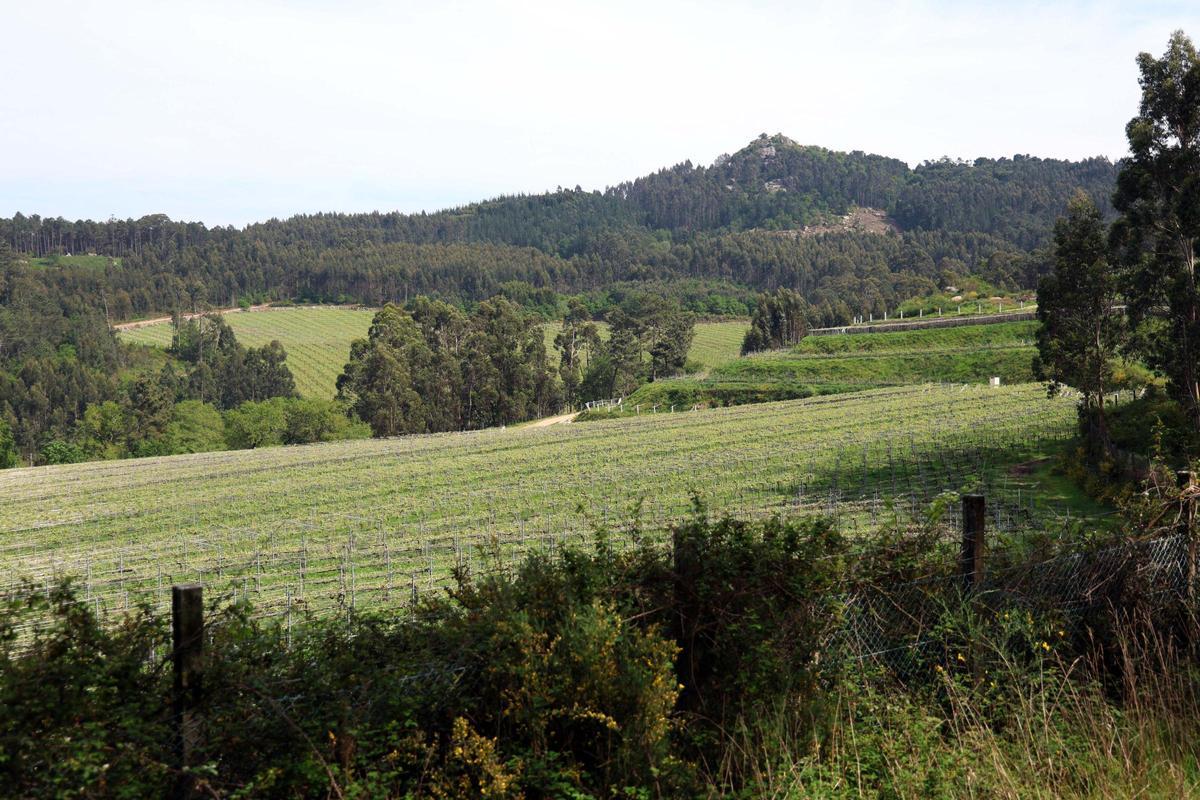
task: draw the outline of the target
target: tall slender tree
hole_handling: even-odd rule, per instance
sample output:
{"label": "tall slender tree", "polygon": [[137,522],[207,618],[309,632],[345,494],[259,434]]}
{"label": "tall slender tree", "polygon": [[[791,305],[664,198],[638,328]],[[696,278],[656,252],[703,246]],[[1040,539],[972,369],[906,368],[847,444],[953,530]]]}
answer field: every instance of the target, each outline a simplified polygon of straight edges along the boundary
{"label": "tall slender tree", "polygon": [[[1170,387],[1187,411],[1196,429],[1200,431],[1200,292],[1197,285],[1197,242],[1200,237],[1200,61],[1192,41],[1181,31],[1174,32],[1161,59],[1144,52],[1137,57],[1142,93],[1139,111],[1126,128],[1131,154],[1120,170],[1114,205],[1121,215],[1113,227],[1112,242],[1128,270],[1123,289],[1128,299],[1131,321],[1149,331],[1144,357],[1170,379]],[[1154,317],[1165,307],[1166,324],[1159,324]]]}
{"label": "tall slender tree", "polygon": [[780,288],[776,292],[760,294],[757,300],[750,327],[743,340],[742,354],[791,346],[796,344],[807,335],[807,304],[797,292],[786,288]]}
{"label": "tall slender tree", "polygon": [[598,329],[584,304],[577,299],[572,299],[569,304],[567,313],[564,318],[562,330],[555,336],[555,345],[561,354],[559,372],[563,387],[564,401],[568,407],[573,407],[578,403],[580,396],[580,389],[590,354],[594,353],[600,346],[600,341]]}
{"label": "tall slender tree", "polygon": [[1112,365],[1121,344],[1124,327],[1121,312],[1114,310],[1118,297],[1118,279],[1109,261],[1103,218],[1093,201],[1080,191],[1069,204],[1067,217],[1058,221],[1054,234],[1054,270],[1041,280],[1038,290],[1038,315],[1042,324],[1037,335],[1038,355],[1035,368],[1040,378],[1048,381],[1051,393],[1057,393],[1065,384],[1077,388],[1083,396],[1082,411],[1092,443],[1105,449],[1110,444],[1105,413],[1105,394],[1112,385]]}

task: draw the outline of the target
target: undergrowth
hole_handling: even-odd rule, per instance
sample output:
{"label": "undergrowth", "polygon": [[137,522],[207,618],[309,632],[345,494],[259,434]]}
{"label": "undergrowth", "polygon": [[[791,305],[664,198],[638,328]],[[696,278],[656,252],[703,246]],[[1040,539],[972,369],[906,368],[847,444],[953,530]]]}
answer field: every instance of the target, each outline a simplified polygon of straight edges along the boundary
{"label": "undergrowth", "polygon": [[[710,521],[703,509],[674,531],[670,548],[634,531],[632,548],[617,549],[603,530],[590,547],[533,554],[513,571],[476,576],[460,573],[453,589],[400,615],[380,612],[309,621],[290,630],[253,617],[248,607],[213,601],[205,641],[200,742],[187,772],[178,771],[174,751],[168,619],[143,607],[115,626],[101,627],[67,584],[9,600],[0,617],[0,792],[15,797],[164,797],[181,776],[207,797],[506,797],[637,798],[660,797],[1186,797],[1200,790],[1200,699],[1191,605],[1161,598],[1134,562],[1082,613],[945,592],[917,647],[900,647],[886,657],[863,659],[845,645],[849,592],[887,593],[918,580],[955,577],[953,550],[938,542],[939,505],[920,524],[901,525],[870,542],[847,539],[830,520]],[[1019,566],[1020,560],[1094,551],[1115,544],[1082,532],[1070,540],[1010,542],[990,562],[998,569]],[[20,624],[35,619],[44,624],[33,634]]]}

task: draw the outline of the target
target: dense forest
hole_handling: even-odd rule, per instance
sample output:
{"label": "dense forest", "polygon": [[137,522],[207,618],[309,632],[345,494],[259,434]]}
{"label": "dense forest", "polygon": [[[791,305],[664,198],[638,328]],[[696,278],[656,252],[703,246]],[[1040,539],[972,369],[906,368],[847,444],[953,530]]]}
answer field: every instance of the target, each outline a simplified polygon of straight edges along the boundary
{"label": "dense forest", "polygon": [[[855,313],[907,297],[913,285],[938,283],[948,273],[974,272],[997,286],[1031,286],[1046,267],[1028,255],[1048,242],[1053,223],[1075,190],[1083,189],[1107,212],[1117,167],[1104,159],[1069,162],[1028,157],[930,162],[913,169],[894,159],[799,146],[782,136],[764,137],[707,168],[685,163],[603,191],[562,189],[541,195],[507,197],[435,213],[316,214],[256,224],[241,230],[172,221],[158,214],[136,220],[72,221],[19,215],[0,221],[0,237],[55,293],[86,297],[113,321],[158,312],[235,304],[243,298],[348,301],[377,305],[424,294],[463,304],[501,294],[512,282],[568,295],[600,289],[618,281],[703,279],[728,289],[794,287],[812,304],[843,304]],[[842,223],[847,212],[857,207],[884,210],[898,226],[879,233]],[[76,268],[57,256],[87,253],[108,256],[108,267]],[[690,308],[709,314],[727,309]]]}
{"label": "dense forest", "polygon": [[[402,304],[427,296],[469,313],[480,303],[498,296],[544,319],[610,318],[627,353],[598,347],[586,371],[582,362],[559,365],[554,392],[539,390],[536,409],[553,395],[571,403],[679,370],[663,330],[690,330],[687,315],[750,315],[760,291],[793,290],[805,301],[808,325],[845,324],[855,315],[880,314],[908,298],[975,276],[999,288],[1032,287],[1051,265],[1046,248],[1056,219],[1076,190],[1087,193],[1107,216],[1118,167],[1104,159],[1069,162],[1028,157],[930,162],[912,169],[898,160],[856,152],[839,153],[765,135],[707,168],[684,163],[602,191],[563,189],[539,195],[505,197],[434,213],[314,214],[264,222],[239,229],[173,221],[162,215],[100,222],[18,215],[0,221],[0,422],[7,449],[36,460],[54,441],[84,441],[79,432],[88,408],[105,403],[129,406],[133,375],[159,368],[116,341],[109,325],[126,319],[270,301]],[[166,388],[179,401],[209,402],[218,411],[232,408],[202,376]],[[115,449],[125,453],[143,452],[144,442],[128,440]],[[493,418],[486,416],[456,423],[469,428]],[[642,320],[635,309],[659,309]]]}

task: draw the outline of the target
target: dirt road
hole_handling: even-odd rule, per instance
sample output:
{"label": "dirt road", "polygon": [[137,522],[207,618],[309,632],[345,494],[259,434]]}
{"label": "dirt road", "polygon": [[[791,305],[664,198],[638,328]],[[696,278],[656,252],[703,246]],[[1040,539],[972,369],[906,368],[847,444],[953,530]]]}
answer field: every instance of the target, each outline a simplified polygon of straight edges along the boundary
{"label": "dirt road", "polygon": [[570,423],[577,416],[579,412],[575,412],[566,414],[539,419],[524,427],[535,428],[546,427],[552,425]]}
{"label": "dirt road", "polygon": [[[156,318],[115,324],[111,326],[116,330],[133,330],[158,324],[171,322],[172,317],[166,316]],[[185,320],[196,318],[210,314],[227,314],[242,311],[240,307],[180,315]],[[250,306],[246,311],[263,311],[272,307],[268,304]]]}

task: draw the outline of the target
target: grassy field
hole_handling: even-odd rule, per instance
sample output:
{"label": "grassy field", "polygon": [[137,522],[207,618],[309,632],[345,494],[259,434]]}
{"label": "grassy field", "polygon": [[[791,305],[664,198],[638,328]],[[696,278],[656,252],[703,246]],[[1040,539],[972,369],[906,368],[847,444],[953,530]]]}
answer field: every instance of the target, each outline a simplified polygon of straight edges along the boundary
{"label": "grassy field", "polygon": [[43,268],[55,266],[91,269],[102,272],[110,265],[120,266],[120,259],[102,255],[86,255],[59,255],[27,259],[30,265]]}
{"label": "grassy field", "polygon": [[[281,309],[227,314],[223,317],[243,345],[257,347],[275,340],[281,341],[287,353],[287,364],[295,378],[298,391],[305,397],[332,398],[336,392],[336,380],[348,359],[351,341],[365,337],[374,314],[371,310],[317,307],[313,308]],[[170,344],[172,332],[169,322],[122,332],[121,336],[128,341],[165,347]]]}
{"label": "grassy field", "polygon": [[[287,363],[294,375],[299,392],[306,397],[331,398],[336,392],[336,380],[347,361],[352,340],[366,336],[374,311],[363,309],[313,307],[309,308],[285,308],[243,313],[235,312],[223,316],[241,343],[256,347],[278,339],[288,354]],[[708,369],[737,358],[744,333],[748,326],[745,321],[699,323],[689,357]],[[121,332],[121,338],[131,342],[162,347],[170,345],[172,330],[168,322]],[[547,349],[552,351],[554,339],[561,327],[557,322],[545,325]],[[602,333],[606,335],[607,328],[601,323]]]}
{"label": "grassy field", "polygon": [[[657,527],[688,512],[694,492],[718,509],[746,515],[833,509],[865,528],[894,507],[918,507],[942,491],[954,491],[1009,474],[998,466],[1035,457],[1064,440],[1072,430],[1074,403],[1048,397],[1037,384],[996,389],[919,386],[808,400],[531,429],[510,429],[4,471],[0,477],[0,573],[10,585],[25,578],[76,575],[97,607],[118,610],[144,592],[161,604],[172,581],[202,580],[213,589],[247,594],[261,609],[331,609],[353,605],[406,602],[414,590],[438,586],[458,561],[481,567],[507,562],[532,546],[589,534],[596,520],[625,523],[638,503],[646,526]],[[996,501],[997,521],[1027,514],[1030,488],[1020,500]]]}
{"label": "grassy field", "polygon": [[[696,324],[693,342],[688,354],[688,359],[704,370],[709,370],[737,359],[740,355],[741,343],[750,324],[745,320],[701,322]],[[561,323],[556,322],[545,325],[547,350],[554,350],[554,340],[561,328]],[[598,322],[601,338],[607,339],[608,327],[606,323]]]}
{"label": "grassy field", "polygon": [[736,360],[740,355],[742,342],[749,325],[748,321],[732,321],[728,322],[697,323],[694,339],[689,354],[689,360],[695,361],[705,369],[711,369]]}
{"label": "grassy field", "polygon": [[645,385],[626,400],[626,405],[659,406],[724,405],[839,393],[877,387],[933,382],[980,383],[995,375],[1005,383],[1020,383],[1033,380],[1032,365],[1037,322],[1017,322],[908,332],[809,337],[792,349],[756,354],[722,363],[704,377],[667,380]]}

